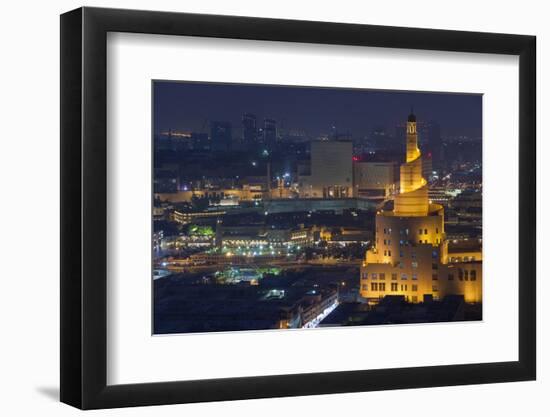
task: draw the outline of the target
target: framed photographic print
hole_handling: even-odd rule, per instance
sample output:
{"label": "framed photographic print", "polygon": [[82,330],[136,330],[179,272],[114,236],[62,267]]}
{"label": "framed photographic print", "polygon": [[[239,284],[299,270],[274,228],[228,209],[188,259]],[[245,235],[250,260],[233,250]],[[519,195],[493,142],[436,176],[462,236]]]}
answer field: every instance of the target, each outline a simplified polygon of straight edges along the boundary
{"label": "framed photographic print", "polygon": [[535,38],[531,36],[127,10],[82,8],[61,15],[61,226],[61,401],[85,409],[533,380],[536,374],[535,259]]}

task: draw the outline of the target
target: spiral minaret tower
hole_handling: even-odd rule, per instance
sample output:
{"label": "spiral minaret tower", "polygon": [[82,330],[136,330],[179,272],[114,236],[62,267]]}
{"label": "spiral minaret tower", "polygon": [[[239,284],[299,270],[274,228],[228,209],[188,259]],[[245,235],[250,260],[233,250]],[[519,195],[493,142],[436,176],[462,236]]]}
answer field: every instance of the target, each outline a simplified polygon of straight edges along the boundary
{"label": "spiral minaret tower", "polygon": [[408,118],[407,124],[406,141],[406,161],[400,167],[400,193],[395,197],[394,206],[394,213],[398,216],[427,216],[429,209],[428,189],[427,182],[422,175],[422,156],[418,146],[416,122],[416,116],[411,112]]}
{"label": "spiral minaret tower", "polygon": [[[400,192],[395,197],[393,205],[384,203],[377,212],[375,218],[374,236],[371,247],[366,251],[360,272],[360,296],[370,304],[376,304],[386,296],[403,296],[405,300],[411,303],[430,302],[430,300],[441,300],[448,295],[463,295],[466,303],[480,303],[482,299],[481,282],[482,271],[481,252],[459,254],[455,249],[453,253],[454,261],[449,259],[449,243],[446,238],[443,205],[429,202],[427,181],[422,174],[422,156],[418,146],[416,118],[412,111],[407,120],[405,161],[400,165]],[[466,268],[474,272],[475,281],[460,278]]]}

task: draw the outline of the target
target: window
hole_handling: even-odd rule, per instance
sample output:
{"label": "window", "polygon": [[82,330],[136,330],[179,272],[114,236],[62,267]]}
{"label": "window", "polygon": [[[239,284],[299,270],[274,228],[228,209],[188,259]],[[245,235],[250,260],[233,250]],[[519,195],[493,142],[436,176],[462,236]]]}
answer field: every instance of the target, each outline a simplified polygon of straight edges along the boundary
{"label": "window", "polygon": [[417,280],[417,274],[412,274],[412,280]]}
{"label": "window", "polygon": [[433,287],[432,285],[432,291],[434,292],[438,292],[438,288],[435,284]]}
{"label": "window", "polygon": [[470,273],[470,280],[472,281],[476,281],[477,277],[476,276],[476,272],[475,270],[471,270]]}
{"label": "window", "polygon": [[421,235],[422,235],[422,229],[419,229],[419,230],[418,234]]}
{"label": "window", "polygon": [[420,239],[419,242],[419,244],[422,244],[422,239]]}
{"label": "window", "polygon": [[460,281],[463,281],[464,276],[463,271],[462,269],[458,269],[458,277]]}
{"label": "window", "polygon": [[368,279],[368,273],[364,272],[362,274],[362,279]]}
{"label": "window", "polygon": [[432,258],[436,259],[438,256],[438,251],[432,251]]}
{"label": "window", "polygon": [[389,245],[391,245],[391,240],[388,240],[387,243]]}
{"label": "window", "polygon": [[407,291],[407,286],[406,284],[402,284],[401,287],[401,291]]}
{"label": "window", "polygon": [[385,280],[385,273],[380,273],[379,275],[379,279],[381,280]]}
{"label": "window", "polygon": [[387,229],[385,227],[383,230],[384,235],[385,234],[387,233]]}
{"label": "window", "polygon": [[377,291],[378,289],[378,283],[371,283],[371,291]]}
{"label": "window", "polygon": [[397,273],[392,273],[391,278],[393,280],[397,280]]}
{"label": "window", "polygon": [[391,291],[395,292],[398,291],[398,284],[396,283],[391,283]]}
{"label": "window", "polygon": [[448,280],[450,281],[454,280],[454,275],[451,273],[449,273],[448,276]]}
{"label": "window", "polygon": [[412,296],[412,301],[413,303],[417,303],[418,301],[418,297],[416,296]]}
{"label": "window", "polygon": [[438,270],[438,264],[436,263],[432,263],[432,270]]}
{"label": "window", "polygon": [[403,273],[401,275],[401,279],[403,280],[407,280],[407,274]]}
{"label": "window", "polygon": [[437,227],[435,230],[436,234],[439,234],[439,231]]}
{"label": "window", "polygon": [[428,234],[428,230],[426,229],[424,229],[424,234]]}
{"label": "window", "polygon": [[388,244],[387,243],[386,239],[384,239],[383,242],[384,245]]}
{"label": "window", "polygon": [[423,243],[428,244],[428,240],[427,239],[423,241],[425,242]]}
{"label": "window", "polygon": [[371,278],[372,276],[372,280],[377,280],[377,273],[372,273]]}
{"label": "window", "polygon": [[403,252],[401,249],[399,252],[399,256],[402,257],[403,257]]}
{"label": "window", "polygon": [[470,271],[466,270],[464,272],[464,280],[467,281],[468,281],[469,276],[469,272]]}
{"label": "window", "polygon": [[384,250],[384,256],[387,256],[387,250]]}
{"label": "window", "polygon": [[362,290],[364,291],[368,291],[368,285],[362,285]]}
{"label": "window", "polygon": [[409,235],[409,230],[407,227],[405,230],[405,234],[408,235]]}
{"label": "window", "polygon": [[392,230],[390,227],[388,230],[388,234],[391,234]]}
{"label": "window", "polygon": [[415,292],[419,289],[418,288],[417,285],[413,284],[411,287],[412,291]]}
{"label": "window", "polygon": [[418,267],[418,263],[417,261],[413,261],[411,264],[413,268],[417,268]]}
{"label": "window", "polygon": [[388,250],[388,256],[391,256],[391,250]]}
{"label": "window", "polygon": [[379,283],[378,287],[379,291],[385,291],[385,283]]}
{"label": "window", "polygon": [[438,274],[432,274],[432,280],[438,280]]}

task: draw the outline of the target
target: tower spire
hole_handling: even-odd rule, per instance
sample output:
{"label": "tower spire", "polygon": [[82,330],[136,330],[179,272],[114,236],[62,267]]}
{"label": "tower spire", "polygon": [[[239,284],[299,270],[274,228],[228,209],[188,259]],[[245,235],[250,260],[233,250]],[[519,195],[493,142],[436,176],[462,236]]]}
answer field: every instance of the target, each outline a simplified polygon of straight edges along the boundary
{"label": "tower spire", "polygon": [[408,117],[408,122],[416,122],[416,117],[414,113],[414,108],[411,104],[411,109],[410,113]]}
{"label": "tower spire", "polygon": [[418,147],[415,115],[412,112],[408,117],[407,125],[406,146],[406,162],[400,165],[400,192],[396,197],[394,203],[394,212],[400,215],[407,215],[411,216],[426,215],[429,208],[429,202],[426,181],[422,176],[422,161],[420,149]]}

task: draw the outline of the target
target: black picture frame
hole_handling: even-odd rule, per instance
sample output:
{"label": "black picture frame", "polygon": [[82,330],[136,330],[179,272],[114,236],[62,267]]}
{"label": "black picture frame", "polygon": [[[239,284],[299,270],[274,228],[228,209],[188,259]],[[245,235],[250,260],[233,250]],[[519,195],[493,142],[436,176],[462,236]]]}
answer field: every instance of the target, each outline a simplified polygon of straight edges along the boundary
{"label": "black picture frame", "polygon": [[[89,409],[322,394],[532,380],[536,378],[536,196],[536,129],[536,38],[532,36],[287,20],[95,8],[85,7],[63,14],[61,18],[61,367],[61,401],[82,409]],[[519,361],[506,362],[266,376],[107,386],[107,287],[106,283],[107,195],[106,41],[108,32],[120,32],[261,40],[515,55],[519,56],[519,295]]]}

